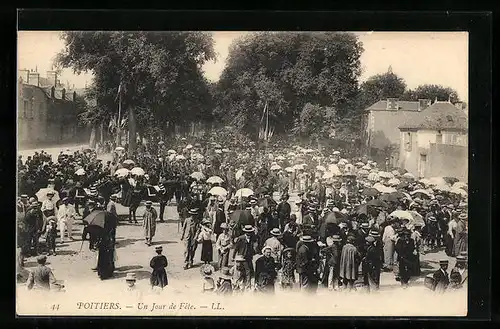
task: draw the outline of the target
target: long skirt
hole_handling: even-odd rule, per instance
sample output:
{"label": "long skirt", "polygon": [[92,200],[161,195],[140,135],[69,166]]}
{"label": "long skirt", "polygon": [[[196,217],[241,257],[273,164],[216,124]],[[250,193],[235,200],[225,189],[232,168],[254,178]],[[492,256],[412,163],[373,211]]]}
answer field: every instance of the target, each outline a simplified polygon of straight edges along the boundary
{"label": "long skirt", "polygon": [[386,266],[390,266],[394,265],[394,242],[392,241],[386,241],[388,242],[384,243],[383,249],[384,253],[384,265]]}
{"label": "long skirt", "polygon": [[168,280],[166,272],[164,268],[162,269],[154,269],[152,273],[150,278],[150,282],[153,287],[157,286],[161,288],[162,288],[168,285]]}
{"label": "long skirt", "polygon": [[212,262],[213,260],[213,252],[212,241],[210,240],[205,240],[203,241],[202,242],[201,260],[201,262]]}
{"label": "long skirt", "polygon": [[447,256],[451,257],[455,256],[454,251],[454,239],[448,234],[446,234],[444,238],[445,242],[445,252]]}
{"label": "long skirt", "polygon": [[98,270],[98,274],[101,279],[107,279],[113,276],[114,269],[114,252],[113,250],[109,250],[103,251],[104,250],[99,250],[98,260],[98,264],[97,266]]}

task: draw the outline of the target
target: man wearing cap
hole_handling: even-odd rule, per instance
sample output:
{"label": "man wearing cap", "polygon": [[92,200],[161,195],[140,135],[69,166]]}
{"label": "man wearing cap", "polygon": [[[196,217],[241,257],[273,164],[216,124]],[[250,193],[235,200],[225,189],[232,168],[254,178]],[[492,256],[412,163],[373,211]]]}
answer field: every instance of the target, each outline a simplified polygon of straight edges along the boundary
{"label": "man wearing cap", "polygon": [[299,283],[301,290],[313,293],[316,292],[318,283],[319,251],[315,241],[310,235],[303,235],[297,245],[296,261],[297,271],[299,275]]}
{"label": "man wearing cap", "polygon": [[29,273],[27,284],[27,289],[30,290],[34,289],[39,290],[37,289],[44,290],[49,290],[53,287],[56,282],[56,280],[53,274],[51,269],[45,265],[48,256],[42,255],[37,257],[37,261],[38,265],[34,270]]}
{"label": "man wearing cap", "polygon": [[188,212],[189,216],[185,219],[183,224],[182,229],[181,241],[185,241],[184,263],[185,261],[184,269],[187,269],[193,266],[193,261],[198,242],[196,240],[199,229],[199,222],[197,217],[199,213],[199,208],[191,208]]}
{"label": "man wearing cap", "polygon": [[273,228],[270,232],[271,236],[265,241],[264,246],[265,247],[270,247],[271,249],[271,254],[274,259],[276,263],[281,263],[281,255],[284,248],[280,241],[279,242],[278,238],[281,234],[280,230],[277,228]]}
{"label": "man wearing cap", "polygon": [[468,277],[467,260],[467,256],[462,253],[456,257],[456,262],[455,266],[450,273],[450,288],[457,289],[461,289],[467,281]]}
{"label": "man wearing cap", "polygon": [[251,285],[251,278],[254,274],[253,261],[253,257],[257,252],[257,248],[258,244],[256,240],[255,231],[254,227],[250,225],[244,225],[243,230],[244,234],[238,237],[235,241],[234,246],[233,257],[233,263],[236,256],[239,255],[243,257],[244,261],[243,265],[245,268],[246,273],[248,273],[247,281],[245,283],[248,289]]}
{"label": "man wearing cap", "polygon": [[440,268],[435,272],[434,271],[433,278],[434,280],[432,290],[436,292],[443,293],[448,287],[450,282],[449,281],[449,276],[447,272],[449,261],[446,259],[444,259],[439,261]]}
{"label": "man wearing cap", "polygon": [[146,200],[146,208],[143,217],[143,226],[144,232],[145,242],[147,245],[151,245],[152,239],[154,237],[156,230],[156,224],[157,214],[156,210],[152,206],[152,202],[148,200],[147,202]]}
{"label": "man wearing cap", "polygon": [[150,260],[150,266],[153,270],[150,279],[150,283],[153,288],[158,287],[162,289],[168,285],[168,280],[165,268],[169,265],[166,256],[162,255],[163,247],[161,246],[155,246],[156,255]]}
{"label": "man wearing cap", "polygon": [[43,215],[39,207],[38,202],[33,198],[31,201],[31,206],[29,207],[25,217],[26,226],[27,234],[27,253],[31,255],[37,255],[39,251],[38,248],[39,238],[42,232],[44,224]]}
{"label": "man wearing cap", "polygon": [[285,226],[289,221],[291,213],[291,207],[289,203],[288,204],[289,195],[285,192],[281,197],[280,203],[278,204],[277,209],[278,214],[280,223],[280,229],[284,229]]}
{"label": "man wearing cap", "polygon": [[380,282],[380,277],[383,259],[383,255],[380,248],[376,244],[376,239],[372,236],[366,236],[365,239],[365,244],[366,244],[364,256],[362,260],[362,269],[364,284],[368,291],[373,290],[378,290]]}

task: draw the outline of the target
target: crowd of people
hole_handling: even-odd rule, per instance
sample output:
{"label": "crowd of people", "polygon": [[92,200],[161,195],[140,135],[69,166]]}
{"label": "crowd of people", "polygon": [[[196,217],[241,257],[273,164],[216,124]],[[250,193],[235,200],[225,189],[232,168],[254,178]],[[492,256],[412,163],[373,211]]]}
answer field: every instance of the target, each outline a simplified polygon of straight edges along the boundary
{"label": "crowd of people", "polygon": [[[89,237],[91,250],[99,250],[96,269],[101,279],[112,277],[114,268],[116,227],[119,223],[115,203],[129,208],[128,222],[138,223],[136,210],[143,201],[147,207],[142,218],[145,244],[151,246],[158,222],[165,222],[165,208],[171,204],[176,205],[181,227],[181,239],[184,243],[184,270],[194,267],[196,249],[201,245],[203,291],[214,291],[225,294],[241,291],[273,292],[277,286],[283,289],[298,289],[314,292],[319,285],[332,290],[365,288],[370,291],[379,289],[381,272],[393,272],[395,278],[406,289],[412,278],[421,276],[420,255],[443,247],[448,257],[440,262],[440,269],[424,280],[431,290],[442,291],[449,287],[461,288],[467,279],[467,184],[450,177],[418,179],[406,171],[375,163],[366,157],[344,159],[340,150],[317,150],[280,143],[266,145],[230,140],[220,140],[213,136],[206,139],[180,139],[139,146],[136,152],[129,154],[121,146],[112,151],[113,159],[104,163],[93,150],[86,149],[74,152],[64,151],[54,160],[43,151],[27,158],[18,160],[18,245],[21,264],[24,257],[57,254],[57,240],[73,239],[73,222],[80,217],[84,223],[83,238]],[[162,288],[168,284],[165,269],[169,263],[158,247],[157,254],[151,261],[151,286]],[[448,275],[447,268],[450,258],[456,258],[456,267]],[[46,269],[36,270],[34,275],[49,278]],[[103,224],[96,228],[97,216],[104,216]],[[126,278],[131,290],[134,286],[131,276]],[[159,202],[159,214],[152,205]]]}

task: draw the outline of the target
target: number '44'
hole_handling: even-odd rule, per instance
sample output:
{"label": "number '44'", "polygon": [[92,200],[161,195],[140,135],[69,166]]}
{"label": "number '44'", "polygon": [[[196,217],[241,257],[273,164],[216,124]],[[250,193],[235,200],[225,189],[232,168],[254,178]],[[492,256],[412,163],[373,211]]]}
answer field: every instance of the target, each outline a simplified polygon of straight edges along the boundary
{"label": "number '44'", "polygon": [[52,310],[59,310],[59,304],[53,304],[51,307]]}

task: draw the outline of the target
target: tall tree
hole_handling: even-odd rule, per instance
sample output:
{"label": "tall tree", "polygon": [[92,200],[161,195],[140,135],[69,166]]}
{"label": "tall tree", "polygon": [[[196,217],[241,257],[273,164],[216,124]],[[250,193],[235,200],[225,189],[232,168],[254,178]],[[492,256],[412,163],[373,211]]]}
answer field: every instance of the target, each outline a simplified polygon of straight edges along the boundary
{"label": "tall tree", "polygon": [[458,94],[455,90],[449,87],[445,87],[441,85],[431,84],[418,85],[419,86],[413,90],[407,90],[403,96],[404,100],[415,101],[421,99],[428,99],[432,101],[438,100],[439,101],[444,101],[449,100],[453,103],[460,101]]}
{"label": "tall tree", "polygon": [[215,115],[255,136],[258,132],[259,124],[266,102],[269,109],[269,120],[276,133],[285,132],[292,128],[306,103],[335,107],[353,96],[356,90],[360,73],[360,57],[363,50],[355,35],[348,33],[290,33],[263,32],[251,34],[236,41],[231,45],[226,65],[217,87],[219,94]]}
{"label": "tall tree", "polygon": [[116,97],[120,83],[124,90],[122,101],[124,112],[128,112],[129,138],[130,151],[135,151],[136,143],[136,112],[145,109],[152,112],[159,125],[166,127],[166,121],[172,124],[184,124],[199,117],[199,108],[207,105],[203,102],[210,97],[201,68],[204,63],[215,58],[211,34],[200,32],[64,32],[61,37],[65,43],[65,47],[58,55],[55,62],[58,67],[72,67],[75,73],[91,71],[94,75],[93,92],[99,106],[98,110],[94,109],[88,116],[97,119],[110,119],[117,116],[118,106]]}
{"label": "tall tree", "polygon": [[365,108],[380,100],[383,100],[389,98],[401,98],[406,90],[406,84],[404,79],[393,73],[391,68],[389,68],[388,72],[372,76],[360,85],[360,105]]}
{"label": "tall tree", "polygon": [[296,119],[294,127],[292,130],[295,134],[302,136],[307,136],[311,138],[311,140],[315,140],[319,143],[320,140],[334,136],[336,119],[336,112],[334,108],[307,103],[303,108],[298,118]]}

